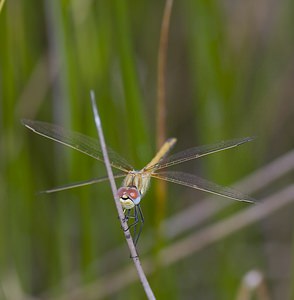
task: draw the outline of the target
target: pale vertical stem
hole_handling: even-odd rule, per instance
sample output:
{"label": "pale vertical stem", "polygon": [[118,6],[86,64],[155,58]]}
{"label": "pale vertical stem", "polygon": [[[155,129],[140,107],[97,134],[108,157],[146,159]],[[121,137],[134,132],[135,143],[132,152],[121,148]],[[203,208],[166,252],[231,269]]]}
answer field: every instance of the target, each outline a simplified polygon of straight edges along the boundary
{"label": "pale vertical stem", "polygon": [[156,299],[151,288],[144,272],[134,244],[126,221],[125,220],[124,214],[117,194],[117,190],[114,178],[109,159],[105,141],[98,109],[96,105],[94,92],[91,90],[91,98],[95,122],[100,142],[101,148],[103,153],[104,161],[109,179],[112,191],[119,217],[125,236],[131,255],[141,282],[145,291],[146,295],[149,299]]}
{"label": "pale vertical stem", "polygon": [[[173,4],[173,0],[166,0],[166,2],[162,21],[160,37],[158,56],[157,83],[157,106],[156,129],[156,141],[157,149],[159,149],[164,142],[166,138],[166,85],[165,81],[167,52],[168,41],[168,37],[170,24],[170,18]],[[157,203],[156,224],[159,224],[162,219],[164,215],[166,203],[166,182],[161,181],[156,184]]]}
{"label": "pale vertical stem", "polygon": [[158,60],[158,66],[157,73],[158,71],[157,80],[157,139],[157,148],[159,148],[164,142],[166,138],[166,126],[165,122],[166,116],[166,98],[165,81],[166,61],[167,55],[168,37],[170,21],[171,12],[172,10],[173,0],[167,0],[165,6],[161,28],[160,41],[159,45]]}

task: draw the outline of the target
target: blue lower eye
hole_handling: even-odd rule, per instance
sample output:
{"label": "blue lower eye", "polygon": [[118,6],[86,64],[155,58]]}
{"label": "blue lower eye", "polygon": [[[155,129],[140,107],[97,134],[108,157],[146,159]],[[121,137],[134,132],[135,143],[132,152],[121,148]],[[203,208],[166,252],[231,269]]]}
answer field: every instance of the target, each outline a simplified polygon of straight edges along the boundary
{"label": "blue lower eye", "polygon": [[141,200],[141,196],[139,196],[135,199],[133,199],[134,204],[138,205],[139,204]]}

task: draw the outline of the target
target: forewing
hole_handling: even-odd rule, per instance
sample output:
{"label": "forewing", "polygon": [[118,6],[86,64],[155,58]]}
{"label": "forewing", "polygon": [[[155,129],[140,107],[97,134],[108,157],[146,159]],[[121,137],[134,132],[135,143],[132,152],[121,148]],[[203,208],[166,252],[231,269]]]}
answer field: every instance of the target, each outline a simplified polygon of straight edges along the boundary
{"label": "forewing", "polygon": [[213,153],[224,150],[232,148],[253,140],[255,138],[251,137],[247,137],[245,138],[235,139],[231,140],[223,141],[219,143],[210,145],[206,145],[192,148],[182,151],[163,159],[163,160],[156,165],[157,170],[161,169],[178,164],[194,159]]}
{"label": "forewing", "polygon": [[[107,176],[104,177],[91,179],[89,180],[81,181],[68,184],[50,189],[43,191],[40,192],[42,193],[52,193],[66,190],[78,187],[80,187],[97,183],[103,182],[109,180],[109,177]],[[121,178],[125,176],[124,172],[123,174],[116,174],[115,173],[114,178]]]}
{"label": "forewing", "polygon": [[251,202],[256,202],[255,199],[247,195],[241,193],[233,189],[226,187],[221,186],[214,183],[201,178],[195,175],[181,172],[171,171],[164,172],[154,173],[153,172],[152,177],[153,177],[167,181],[190,187],[196,189],[204,191],[225,197],[240,201]]}
{"label": "forewing", "polygon": [[[77,150],[98,160],[104,162],[103,155],[102,151],[97,139],[92,138],[77,132],[71,131],[59,126],[45,122],[35,121],[25,119],[21,121],[26,127],[38,134],[62,144]],[[131,165],[123,158],[118,154],[108,147],[107,149],[111,165],[115,168],[119,169],[126,172],[133,169]]]}

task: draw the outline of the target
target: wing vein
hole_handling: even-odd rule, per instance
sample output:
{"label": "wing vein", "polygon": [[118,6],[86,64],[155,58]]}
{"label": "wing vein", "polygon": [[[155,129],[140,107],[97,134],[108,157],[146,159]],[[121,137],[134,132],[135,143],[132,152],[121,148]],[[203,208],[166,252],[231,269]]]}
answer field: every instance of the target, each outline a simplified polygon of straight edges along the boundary
{"label": "wing vein", "polygon": [[232,199],[240,201],[251,202],[256,202],[255,199],[247,195],[241,193],[233,189],[216,184],[205,179],[199,177],[195,175],[182,172],[172,171],[153,173],[152,177],[179,184],[185,186],[211,193],[222,196]]}
{"label": "wing vein", "polygon": [[[44,122],[27,120],[23,119],[22,122],[26,127],[38,134],[47,138],[55,141],[59,143],[67,146],[94,158],[100,161],[104,162],[104,160],[100,145],[96,139],[87,136],[80,133],[64,129],[63,127],[48,123]],[[133,169],[131,165],[127,161],[109,147],[107,147],[111,165],[115,168],[119,169],[125,172]]]}
{"label": "wing vein", "polygon": [[225,141],[220,142],[220,143],[195,147],[176,153],[164,159],[156,165],[156,169],[158,170],[172,166],[191,160],[207,155],[224,150],[236,147],[240,145],[253,140],[255,138],[251,137],[245,137],[247,138],[236,139]]}

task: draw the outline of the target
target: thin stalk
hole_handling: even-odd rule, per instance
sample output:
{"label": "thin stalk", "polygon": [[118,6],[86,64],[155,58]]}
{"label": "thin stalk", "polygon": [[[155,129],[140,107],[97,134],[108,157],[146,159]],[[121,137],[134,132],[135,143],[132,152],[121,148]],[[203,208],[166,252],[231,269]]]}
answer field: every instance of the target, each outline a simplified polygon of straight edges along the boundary
{"label": "thin stalk", "polygon": [[128,226],[117,194],[117,190],[107,151],[101,122],[95,100],[95,96],[93,91],[91,91],[91,98],[93,111],[97,130],[104,159],[105,164],[111,187],[116,206],[119,216],[120,221],[132,258],[134,263],[137,270],[138,275],[145,292],[148,299],[155,299],[155,297],[144,272],[139,258],[132,238],[129,229],[128,231]]}
{"label": "thin stalk", "polygon": [[157,73],[158,71],[157,82],[157,122],[156,126],[157,130],[157,148],[159,148],[164,142],[166,138],[166,91],[165,87],[166,75],[165,77],[166,69],[167,52],[168,40],[168,36],[170,24],[170,18],[173,4],[173,0],[167,0],[165,6],[161,28],[160,40],[158,56],[158,66]]}
{"label": "thin stalk", "polygon": [[[166,139],[166,75],[166,64],[167,56],[168,38],[170,23],[170,18],[173,4],[173,0],[167,0],[165,6],[162,22],[161,29],[159,47],[158,55],[157,84],[157,109],[156,130],[157,132],[156,137],[156,141],[157,149],[159,149]],[[157,204],[157,209],[156,224],[158,225],[163,218],[165,213],[166,201],[166,182],[161,181],[156,184]]]}

